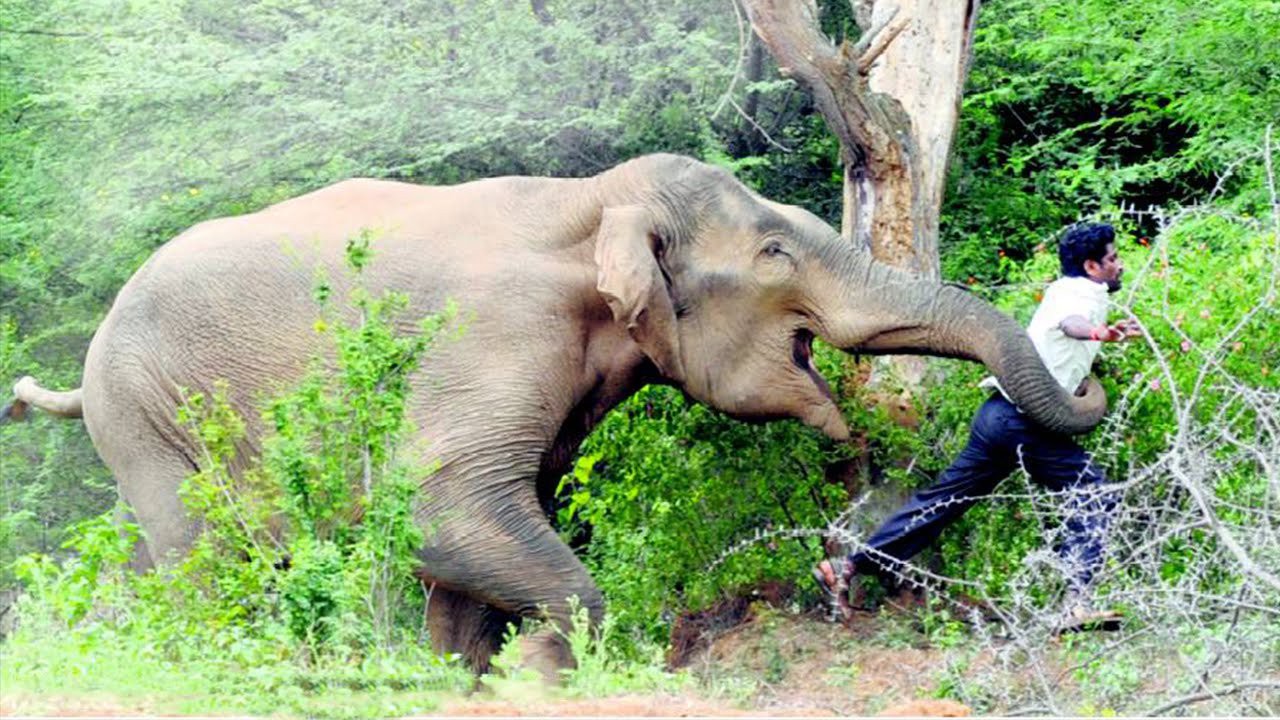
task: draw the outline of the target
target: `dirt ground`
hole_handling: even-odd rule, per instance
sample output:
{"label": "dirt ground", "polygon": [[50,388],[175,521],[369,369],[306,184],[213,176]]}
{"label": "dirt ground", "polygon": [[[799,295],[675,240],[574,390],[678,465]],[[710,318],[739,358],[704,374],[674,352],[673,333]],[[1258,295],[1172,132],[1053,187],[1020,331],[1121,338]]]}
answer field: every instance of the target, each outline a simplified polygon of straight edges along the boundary
{"label": "dirt ground", "polygon": [[[442,708],[440,715],[468,717],[776,717],[828,717],[849,716],[830,709],[803,705],[748,709],[695,698],[674,696],[619,696],[614,698],[538,703],[523,705],[507,701],[487,701],[463,703]],[[967,707],[953,701],[928,699],[896,704],[876,714],[880,716],[919,717],[959,717],[972,715]]]}
{"label": "dirt ground", "polygon": [[[825,717],[857,715],[954,717],[972,715],[970,709],[955,701],[930,699],[932,675],[939,661],[939,651],[909,647],[876,647],[876,640],[892,630],[889,625],[902,619],[891,613],[856,617],[848,627],[826,623],[815,613],[793,614],[766,607],[751,606],[744,611],[733,610],[717,618],[722,626],[706,629],[704,641],[690,648],[678,663],[699,678],[701,690],[680,695],[620,696],[602,699],[490,698],[481,694],[443,706],[437,714],[453,716],[729,717]],[[745,689],[735,697],[732,687]],[[707,696],[720,688],[719,697]]]}
{"label": "dirt ground", "polygon": [[[532,686],[483,691],[467,697],[447,701],[427,716],[494,717],[706,717],[961,716],[972,714],[967,707],[953,701],[931,699],[942,651],[914,646],[905,613],[885,612],[857,617],[847,626],[828,624],[815,612],[794,614],[759,604],[722,608],[684,628],[678,642],[681,657],[672,657],[672,662],[687,669],[698,679],[697,688],[674,695],[631,695],[586,699],[564,698]],[[0,700],[0,716],[35,715],[50,717],[178,717],[145,700],[116,698],[106,694],[69,697],[23,698],[5,694]]]}

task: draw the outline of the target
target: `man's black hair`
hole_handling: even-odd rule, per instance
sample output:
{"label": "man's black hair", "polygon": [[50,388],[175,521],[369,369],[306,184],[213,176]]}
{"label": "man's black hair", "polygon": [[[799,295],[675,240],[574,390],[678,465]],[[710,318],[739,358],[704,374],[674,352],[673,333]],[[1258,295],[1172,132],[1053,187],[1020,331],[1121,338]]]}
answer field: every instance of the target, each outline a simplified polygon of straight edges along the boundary
{"label": "man's black hair", "polygon": [[1080,277],[1086,276],[1084,261],[1091,260],[1101,263],[1107,252],[1107,245],[1113,243],[1115,238],[1114,228],[1110,224],[1102,223],[1078,223],[1068,228],[1058,242],[1058,252],[1063,276]]}

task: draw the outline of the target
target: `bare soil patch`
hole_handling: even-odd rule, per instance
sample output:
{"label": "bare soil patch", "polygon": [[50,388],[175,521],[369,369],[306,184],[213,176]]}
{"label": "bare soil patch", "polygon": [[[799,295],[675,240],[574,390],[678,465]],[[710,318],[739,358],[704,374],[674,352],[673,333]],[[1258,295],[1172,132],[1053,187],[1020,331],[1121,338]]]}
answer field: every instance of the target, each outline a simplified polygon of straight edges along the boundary
{"label": "bare soil patch", "polygon": [[438,714],[463,716],[732,717],[821,717],[859,715],[952,717],[972,715],[971,709],[955,701],[932,698],[943,651],[920,646],[908,609],[915,602],[904,596],[898,610],[891,604],[879,613],[859,613],[846,625],[826,623],[817,612],[793,613],[778,609],[772,604],[786,597],[770,597],[771,603],[732,598],[710,609],[680,619],[673,629],[671,660],[674,666],[686,668],[700,678],[704,694],[632,696],[574,700],[538,698],[496,699],[480,694],[443,706]]}

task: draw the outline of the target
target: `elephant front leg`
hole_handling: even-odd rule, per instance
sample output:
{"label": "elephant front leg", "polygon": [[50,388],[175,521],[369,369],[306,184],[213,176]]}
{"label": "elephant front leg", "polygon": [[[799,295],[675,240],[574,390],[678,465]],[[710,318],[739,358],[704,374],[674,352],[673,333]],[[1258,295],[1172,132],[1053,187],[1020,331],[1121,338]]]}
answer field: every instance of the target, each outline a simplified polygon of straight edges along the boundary
{"label": "elephant front leg", "polygon": [[[561,541],[533,501],[520,510],[500,514],[490,511],[448,512],[453,519],[438,524],[422,553],[423,573],[459,596],[484,603],[511,615],[548,621],[546,627],[520,640],[522,664],[535,669],[551,682],[559,682],[561,670],[575,667],[565,636],[571,631],[573,606],[585,609],[592,627],[597,627],[603,616],[603,597],[577,556]],[[474,615],[475,609],[464,601],[451,596],[451,607],[463,609],[459,617],[464,624],[452,629],[441,628],[444,637],[473,649],[467,654],[474,667],[488,666],[488,657],[480,658],[488,647],[490,654],[497,646],[482,638],[495,637],[474,632],[483,627],[483,618]],[[454,622],[452,617],[441,617],[441,622]]]}
{"label": "elephant front leg", "polygon": [[463,593],[442,587],[432,579],[424,577],[423,581],[427,589],[426,623],[433,650],[440,655],[456,654],[478,675],[489,671],[492,656],[499,651],[508,627],[513,624],[518,626],[520,619],[518,615],[503,611]]}

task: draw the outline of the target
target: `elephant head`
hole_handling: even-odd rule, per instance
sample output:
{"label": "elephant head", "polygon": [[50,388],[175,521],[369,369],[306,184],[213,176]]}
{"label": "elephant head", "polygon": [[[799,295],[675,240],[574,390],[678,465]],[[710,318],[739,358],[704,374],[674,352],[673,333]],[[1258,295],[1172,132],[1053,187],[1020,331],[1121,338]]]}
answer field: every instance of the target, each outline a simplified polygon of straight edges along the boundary
{"label": "elephant head", "polygon": [[1046,370],[1021,325],[986,302],[955,286],[920,280],[874,260],[868,250],[845,241],[831,227],[805,210],[763,199],[722,170],[675,156],[653,156],[633,161],[599,177],[603,210],[596,239],[597,287],[613,312],[665,378],[699,401],[744,420],[795,417],[839,440],[850,435],[826,382],[813,364],[812,343],[816,337],[851,354],[921,354],[983,361],[1017,405],[1043,425],[1059,432],[1080,433],[1095,427],[1105,412],[1105,395],[1093,380],[1079,397],[1065,392]]}

